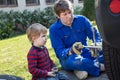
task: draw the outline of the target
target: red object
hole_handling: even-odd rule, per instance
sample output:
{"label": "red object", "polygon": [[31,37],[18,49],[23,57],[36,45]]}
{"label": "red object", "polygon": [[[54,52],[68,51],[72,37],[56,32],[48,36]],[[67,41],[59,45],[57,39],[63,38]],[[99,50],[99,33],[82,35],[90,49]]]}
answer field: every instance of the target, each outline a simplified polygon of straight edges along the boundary
{"label": "red object", "polygon": [[110,4],[110,10],[114,13],[120,13],[120,0],[112,0]]}

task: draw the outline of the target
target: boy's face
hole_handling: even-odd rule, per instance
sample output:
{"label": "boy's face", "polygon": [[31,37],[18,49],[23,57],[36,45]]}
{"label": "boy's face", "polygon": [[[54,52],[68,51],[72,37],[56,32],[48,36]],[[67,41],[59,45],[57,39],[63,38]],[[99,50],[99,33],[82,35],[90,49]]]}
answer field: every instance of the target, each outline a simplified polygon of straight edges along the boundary
{"label": "boy's face", "polygon": [[47,40],[47,34],[40,33],[42,34],[40,36],[34,40],[35,45],[39,47],[40,47],[45,45]]}
{"label": "boy's face", "polygon": [[73,11],[71,10],[66,10],[65,12],[61,12],[59,16],[58,17],[62,22],[64,25],[71,26],[73,21]]}

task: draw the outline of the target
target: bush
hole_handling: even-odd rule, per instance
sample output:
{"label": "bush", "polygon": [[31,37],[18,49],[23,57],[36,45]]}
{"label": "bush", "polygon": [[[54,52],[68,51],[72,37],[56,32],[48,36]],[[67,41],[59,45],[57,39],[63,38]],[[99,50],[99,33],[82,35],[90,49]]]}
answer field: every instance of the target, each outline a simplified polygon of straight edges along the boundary
{"label": "bush", "polygon": [[[41,9],[37,9],[32,12],[28,11],[29,10],[25,10],[22,12],[17,11],[13,11],[11,10],[10,12],[6,12],[0,11],[1,15],[0,13],[0,40],[3,39],[11,37],[15,35],[22,34],[26,32],[27,27],[28,27],[33,23],[39,23],[47,27],[48,29],[50,25],[56,21],[56,19],[57,19],[52,7],[48,7],[46,8],[42,11],[39,10]],[[80,12],[82,8],[78,7],[77,6],[74,10],[75,14],[81,14]]]}
{"label": "bush", "polygon": [[56,20],[57,19],[52,7],[48,7],[44,9],[41,13],[40,23],[48,28],[49,28],[51,24],[53,24]]}
{"label": "bush", "polygon": [[82,14],[84,15],[91,20],[94,20],[95,19],[94,12],[94,0],[83,0],[84,4],[83,2],[83,6],[84,6],[82,10]]}
{"label": "bush", "polygon": [[11,35],[13,31],[12,32],[12,27],[14,23],[13,21],[15,20],[11,18],[11,14],[10,16],[7,12],[0,11],[1,15],[0,13],[0,39],[6,38],[10,36],[11,36]]}
{"label": "bush", "polygon": [[0,33],[1,37],[0,35],[0,40],[6,38],[8,38],[12,36],[20,34],[25,33],[26,30],[29,25],[33,23],[40,23],[48,28],[49,28],[49,27],[56,19],[56,18],[53,12],[54,12],[52,8],[50,7],[45,8],[43,11],[40,11],[40,9],[37,9],[32,12],[31,12],[27,10],[22,11],[24,12],[13,11],[11,10],[10,12],[6,12],[0,11],[1,15],[0,13]]}
{"label": "bush", "polygon": [[82,13],[81,14],[82,7],[77,6],[77,7],[74,8],[74,14],[81,15]]}

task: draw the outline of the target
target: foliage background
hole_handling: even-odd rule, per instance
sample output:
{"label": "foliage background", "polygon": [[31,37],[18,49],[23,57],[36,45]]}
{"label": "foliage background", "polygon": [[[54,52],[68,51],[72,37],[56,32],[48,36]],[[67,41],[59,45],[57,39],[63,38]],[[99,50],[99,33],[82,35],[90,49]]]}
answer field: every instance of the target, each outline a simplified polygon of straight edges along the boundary
{"label": "foliage background", "polygon": [[91,21],[95,20],[95,16],[94,11],[95,13],[94,8],[94,4],[95,0],[83,0],[83,8],[81,12],[81,14],[85,16],[91,20]]}
{"label": "foliage background", "polygon": [[[31,45],[26,36],[25,32],[27,27],[31,24],[35,22],[36,22],[40,23],[44,25],[48,28],[56,19],[53,9],[50,7],[49,7],[42,11],[39,10],[41,9],[36,9],[36,10],[32,12],[25,10],[22,13],[17,11],[18,12],[11,11],[7,13],[7,12],[0,11],[1,15],[0,13],[0,74],[5,74],[18,76],[25,79],[26,80],[31,80],[31,75],[28,71],[27,64],[27,57],[26,59],[27,53],[28,51],[31,46]],[[89,2],[89,5],[87,3],[84,3],[84,7],[86,5],[88,5],[87,7],[81,8],[79,6],[75,8],[74,9],[74,13],[77,14],[82,14],[89,18],[91,19],[89,20],[93,20],[94,18],[93,19],[91,18],[93,13],[91,12],[94,10],[89,11],[88,9],[90,9],[91,6],[90,5],[92,5],[90,1],[94,1],[92,0],[84,0],[84,2],[87,1]],[[59,68],[61,68],[61,67],[57,58],[56,57],[54,52],[52,48],[51,49],[51,44],[48,35],[48,40],[46,44],[47,49],[48,48],[50,55],[50,56],[55,63],[56,63]],[[92,6],[91,10],[93,8]],[[95,24],[95,22],[92,23]],[[87,9],[88,11],[86,11]],[[19,34],[21,35],[18,35]]]}
{"label": "foliage background", "polygon": [[[22,11],[24,12],[14,11],[12,10],[9,12],[0,11],[0,33],[1,37],[0,35],[0,40],[7,38],[9,38],[16,35],[25,33],[25,32],[27,28],[28,27],[33,23],[39,23],[47,27],[48,29],[49,27],[52,23],[56,21],[57,18],[56,17],[52,7],[48,7],[46,8],[42,11],[39,9],[37,9],[32,12],[31,12],[27,10]],[[78,6],[74,8],[74,14],[77,14],[84,15],[90,19],[90,20],[94,20],[93,7],[94,7],[93,2],[95,0],[84,0],[84,6],[83,8]]]}

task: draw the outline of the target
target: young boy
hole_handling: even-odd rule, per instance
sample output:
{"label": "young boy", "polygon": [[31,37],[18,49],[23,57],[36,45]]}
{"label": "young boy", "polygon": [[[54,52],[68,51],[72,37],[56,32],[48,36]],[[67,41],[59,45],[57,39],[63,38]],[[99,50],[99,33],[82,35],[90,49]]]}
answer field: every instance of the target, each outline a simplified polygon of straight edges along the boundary
{"label": "young boy", "polygon": [[29,40],[32,44],[32,46],[29,51],[27,56],[28,62],[28,67],[29,71],[32,75],[32,80],[62,80],[60,79],[65,80],[69,80],[65,74],[58,72],[58,70],[56,66],[52,60],[50,59],[48,51],[46,47],[45,46],[47,39],[47,29],[42,25],[38,23],[35,23],[31,25],[27,30],[27,36]]}

